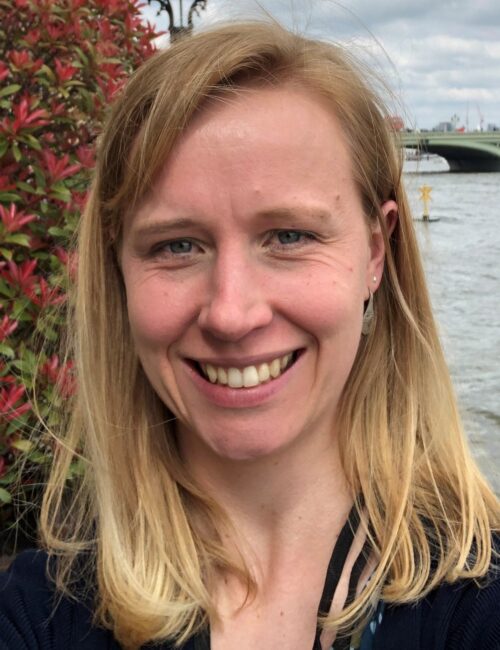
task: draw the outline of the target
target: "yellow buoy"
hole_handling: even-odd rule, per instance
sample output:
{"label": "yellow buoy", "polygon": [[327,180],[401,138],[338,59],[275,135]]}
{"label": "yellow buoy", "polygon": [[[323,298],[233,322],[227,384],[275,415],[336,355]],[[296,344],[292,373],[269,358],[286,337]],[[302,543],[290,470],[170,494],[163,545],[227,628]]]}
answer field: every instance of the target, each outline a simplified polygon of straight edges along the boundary
{"label": "yellow buoy", "polygon": [[432,186],[424,185],[419,188],[420,192],[420,199],[423,203],[423,212],[422,217],[424,221],[430,221],[430,217],[429,202],[432,200],[431,197]]}

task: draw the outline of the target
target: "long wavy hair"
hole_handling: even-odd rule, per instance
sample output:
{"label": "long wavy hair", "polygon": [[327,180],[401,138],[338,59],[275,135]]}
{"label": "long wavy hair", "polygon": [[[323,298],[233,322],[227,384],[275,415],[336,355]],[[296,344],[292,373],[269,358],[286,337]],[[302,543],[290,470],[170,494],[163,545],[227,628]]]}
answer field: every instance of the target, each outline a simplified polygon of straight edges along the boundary
{"label": "long wavy hair", "polygon": [[[337,617],[326,617],[321,624],[343,630],[359,623],[379,599],[401,603],[415,601],[441,582],[480,577],[486,574],[492,557],[491,531],[500,529],[499,503],[474,463],[465,440],[448,371],[437,333],[402,178],[402,162],[384,105],[365,71],[343,47],[298,36],[275,24],[260,22],[227,25],[184,39],[148,60],[131,79],[114,107],[99,144],[95,179],[79,232],[79,266],[70,331],[70,354],[75,358],[79,389],[59,443],[42,510],[41,531],[47,550],[57,558],[55,578],[58,589],[70,592],[82,556],[96,586],[96,621],[110,628],[124,648],[137,648],[146,642],[169,639],[181,644],[217,613],[212,599],[215,574],[222,568],[252,582],[242,560],[230,554],[222,539],[231,526],[227,514],[194,483],[177,450],[171,416],[146,379],[135,352],[128,323],[124,284],[116,258],[124,214],[148,191],[184,128],[211,97],[223,98],[252,84],[294,83],[327,101],[340,124],[350,149],[353,171],[368,223],[384,223],[379,206],[390,198],[399,205],[399,220],[390,238],[385,230],[387,269],[375,298],[376,319],[371,333],[363,338],[341,400],[339,416],[340,448],[345,475],[368,521],[367,532],[377,564],[371,580],[356,600]],[[81,480],[67,492],[67,477],[71,462],[80,455],[85,468]]]}

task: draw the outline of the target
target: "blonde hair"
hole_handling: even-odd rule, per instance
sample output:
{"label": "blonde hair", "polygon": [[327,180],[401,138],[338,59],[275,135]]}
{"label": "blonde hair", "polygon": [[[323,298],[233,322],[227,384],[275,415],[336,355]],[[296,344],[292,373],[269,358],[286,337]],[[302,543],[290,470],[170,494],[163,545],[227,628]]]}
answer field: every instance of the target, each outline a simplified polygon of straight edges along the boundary
{"label": "blonde hair", "polygon": [[[248,579],[244,565],[230,556],[221,539],[228,522],[224,512],[194,484],[177,451],[169,412],[153,391],[139,364],[129,330],[123,283],[116,257],[124,213],[147,192],[183,129],[209,98],[235,92],[251,83],[271,84],[296,83],[323,98],[341,124],[350,148],[354,175],[369,222],[383,221],[379,206],[390,198],[399,205],[399,221],[390,239],[385,231],[387,268],[375,300],[376,319],[371,334],[363,339],[342,398],[339,416],[340,445],[346,476],[369,521],[368,533],[378,565],[367,587],[337,619],[326,618],[323,625],[350,628],[365,617],[379,597],[398,603],[415,601],[441,582],[485,575],[492,559],[491,531],[500,529],[499,503],[473,462],[464,438],[453,391],[433,319],[410,212],[401,179],[402,164],[386,119],[387,111],[360,69],[342,47],[299,37],[272,23],[229,24],[182,41],[152,57],[132,78],[114,108],[101,140],[92,192],[80,225],[79,266],[72,331],[79,387],[65,435],[61,439],[43,505],[41,529],[48,550],[58,556],[56,581],[58,588],[69,590],[80,556],[88,557],[97,585],[96,616],[127,649],[168,638],[182,643],[216,613],[211,596],[214,574],[222,567]],[[86,462],[81,483],[67,495],[66,480],[71,461],[80,453]]]}

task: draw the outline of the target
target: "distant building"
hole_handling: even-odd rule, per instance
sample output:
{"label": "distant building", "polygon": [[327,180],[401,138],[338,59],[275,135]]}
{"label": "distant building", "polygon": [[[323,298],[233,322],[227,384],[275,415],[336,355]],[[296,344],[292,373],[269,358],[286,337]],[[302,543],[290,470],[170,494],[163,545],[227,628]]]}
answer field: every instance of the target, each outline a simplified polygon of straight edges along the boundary
{"label": "distant building", "polygon": [[448,121],[446,122],[441,122],[432,129],[433,131],[440,132],[451,132],[455,131],[455,127],[453,123],[454,122]]}

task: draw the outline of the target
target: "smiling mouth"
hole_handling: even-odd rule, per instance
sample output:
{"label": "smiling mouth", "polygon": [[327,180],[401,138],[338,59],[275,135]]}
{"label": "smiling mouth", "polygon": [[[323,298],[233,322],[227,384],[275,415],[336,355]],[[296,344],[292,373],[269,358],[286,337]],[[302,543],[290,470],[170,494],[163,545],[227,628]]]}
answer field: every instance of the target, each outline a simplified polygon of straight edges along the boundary
{"label": "smiling mouth", "polygon": [[293,352],[266,362],[244,367],[230,367],[216,366],[206,363],[193,362],[195,368],[202,377],[211,383],[227,386],[231,388],[249,388],[258,386],[262,384],[270,382],[284,374],[296,361],[299,355],[300,351],[298,350]]}

